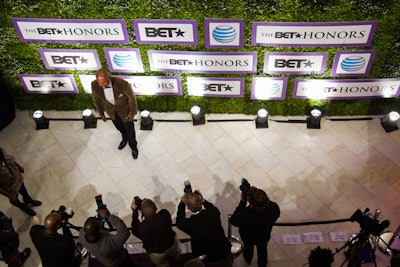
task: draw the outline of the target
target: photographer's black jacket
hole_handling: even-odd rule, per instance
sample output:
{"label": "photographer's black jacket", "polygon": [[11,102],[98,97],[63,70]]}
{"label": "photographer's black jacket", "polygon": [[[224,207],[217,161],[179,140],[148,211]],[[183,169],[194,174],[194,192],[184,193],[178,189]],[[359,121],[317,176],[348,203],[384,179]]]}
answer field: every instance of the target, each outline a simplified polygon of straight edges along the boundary
{"label": "photographer's black jacket", "polygon": [[19,244],[19,236],[17,232],[16,233],[12,224],[12,219],[5,216],[4,213],[0,212],[0,251],[3,256],[4,257],[8,257],[18,248]]}
{"label": "photographer's black jacket", "polygon": [[189,235],[191,238],[192,251],[195,256],[207,255],[207,260],[210,262],[216,261],[224,258],[228,256],[231,250],[231,244],[225,234],[221,224],[220,213],[218,209],[212,204],[205,200],[203,204],[204,209],[188,218],[185,218],[185,208],[186,206],[182,201],[178,206],[177,216],[176,220],[178,228]]}
{"label": "photographer's black jacket", "polygon": [[238,205],[230,219],[232,225],[238,227],[241,238],[245,243],[247,241],[245,240],[260,241],[264,240],[269,241],[272,228],[274,224],[280,215],[280,210],[278,205],[274,201],[269,201],[267,209],[265,211],[257,212],[253,211],[249,206],[246,207],[247,202],[240,201],[239,205]]}
{"label": "photographer's black jacket", "polygon": [[144,249],[145,248],[147,253],[162,253],[173,245],[175,241],[176,235],[172,228],[172,220],[169,211],[165,209],[161,209],[159,212],[141,222],[139,220],[138,215],[138,211],[134,209],[132,216],[132,234],[136,236],[142,240]]}
{"label": "photographer's black jacket", "polygon": [[75,246],[74,241],[70,238],[64,235],[60,234],[46,234],[44,226],[40,225],[33,225],[30,230],[30,234],[32,241],[40,256],[42,263],[42,267],[76,267],[80,266],[80,258],[74,256]]}

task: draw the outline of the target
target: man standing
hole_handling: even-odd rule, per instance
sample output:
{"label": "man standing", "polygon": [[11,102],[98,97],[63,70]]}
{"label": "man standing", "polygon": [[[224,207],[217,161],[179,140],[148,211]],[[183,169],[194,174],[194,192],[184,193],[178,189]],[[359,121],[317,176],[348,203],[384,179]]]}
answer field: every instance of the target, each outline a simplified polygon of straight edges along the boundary
{"label": "man standing", "polygon": [[0,211],[0,259],[6,263],[8,267],[21,267],[30,255],[31,253],[31,248],[26,248],[20,253],[18,249],[19,245],[19,235],[15,230],[12,224],[12,219],[7,217],[4,213]]}
{"label": "man standing", "polygon": [[[129,230],[123,221],[119,217],[110,214],[108,210],[104,207],[100,207],[98,211],[99,219],[90,216],[86,221],[83,228],[79,231],[79,240],[82,245],[87,248],[90,253],[94,255],[99,262],[108,267],[129,267],[133,265],[130,261],[128,253],[124,246],[130,234]],[[116,234],[111,233],[102,228],[100,224],[100,219],[108,222],[116,230]]]}
{"label": "man standing", "polygon": [[33,225],[30,230],[30,234],[32,241],[39,253],[43,267],[75,267],[80,266],[81,260],[79,256],[75,256],[75,244],[72,238],[64,233],[64,236],[56,231],[63,225],[61,214],[58,212],[52,212],[45,217],[44,226],[40,225]]}
{"label": "man standing", "polygon": [[180,252],[177,238],[175,233],[172,228],[172,224],[171,215],[167,209],[161,209],[158,213],[155,203],[149,199],[145,199],[141,202],[140,209],[144,218],[143,222],[139,220],[139,211],[134,199],[131,206],[133,212],[132,217],[132,234],[136,236],[142,240],[143,246],[152,262],[158,267],[168,267],[179,266],[179,262]]}
{"label": "man standing", "polygon": [[[43,203],[37,200],[33,200],[31,196],[28,193],[26,188],[24,184],[24,179],[23,174],[25,169],[15,161],[15,158],[5,152],[5,150],[0,147],[0,193],[8,198],[11,204],[17,207],[26,213],[31,216],[35,216],[36,212],[30,206],[39,206]],[[21,194],[23,198],[23,203],[18,199],[18,194]]]}
{"label": "man standing", "polygon": [[[231,267],[233,259],[231,252],[231,244],[225,234],[221,224],[220,213],[218,209],[212,204],[203,198],[200,192],[197,189],[194,193],[190,192],[186,193],[181,197],[181,201],[178,206],[177,217],[177,227],[191,237],[191,242],[192,252],[196,257],[205,256],[205,262],[208,267]],[[191,217],[185,219],[185,207],[187,207],[192,213]]]}
{"label": "man standing", "polygon": [[96,73],[96,79],[91,83],[92,93],[92,97],[97,110],[99,113],[101,118],[104,122],[106,121],[105,112],[108,114],[116,128],[121,132],[122,140],[117,149],[122,150],[128,142],[132,151],[132,155],[135,160],[138,156],[138,151],[136,137],[133,120],[135,115],[137,114],[137,104],[135,96],[130,84],[121,78],[111,77],[106,69],[99,69]]}
{"label": "man standing", "polygon": [[[239,233],[244,245],[243,252],[243,256],[246,262],[250,264],[253,257],[254,247],[255,245],[257,249],[258,263],[259,267],[267,267],[267,245],[270,239],[270,236],[273,225],[280,215],[280,210],[278,205],[269,199],[267,195],[263,190],[253,187],[248,190],[247,194],[243,194],[240,202],[230,219],[232,225],[239,227]],[[246,206],[248,201],[250,206]]]}

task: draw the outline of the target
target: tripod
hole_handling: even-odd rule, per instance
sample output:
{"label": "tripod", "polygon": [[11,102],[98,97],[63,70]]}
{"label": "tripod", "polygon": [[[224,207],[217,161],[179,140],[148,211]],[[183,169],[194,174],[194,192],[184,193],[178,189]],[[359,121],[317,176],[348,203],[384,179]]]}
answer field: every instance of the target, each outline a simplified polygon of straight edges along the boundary
{"label": "tripod", "polygon": [[377,266],[375,259],[375,247],[372,247],[369,237],[370,236],[362,232],[352,236],[343,246],[336,250],[336,251],[333,255],[337,254],[337,253],[346,248],[348,249],[344,253],[346,257],[345,261],[340,265],[342,267],[348,261],[347,267],[361,267],[361,263],[366,262],[373,262],[375,267]]}

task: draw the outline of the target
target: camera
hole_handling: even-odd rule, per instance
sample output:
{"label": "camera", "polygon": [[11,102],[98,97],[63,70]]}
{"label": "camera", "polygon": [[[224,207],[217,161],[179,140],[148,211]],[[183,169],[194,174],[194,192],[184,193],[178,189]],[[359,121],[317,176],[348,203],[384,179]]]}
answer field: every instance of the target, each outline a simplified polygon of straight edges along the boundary
{"label": "camera", "polygon": [[135,196],[134,199],[136,206],[138,210],[141,210],[141,205],[143,200],[138,196]]}
{"label": "camera", "polygon": [[244,197],[246,197],[246,196],[248,192],[251,187],[251,186],[247,179],[243,178],[242,177],[241,184],[239,187],[239,188],[241,191]]}
{"label": "camera", "polygon": [[185,180],[187,181],[184,181],[184,193],[189,193],[193,192],[190,181],[189,180]]}
{"label": "camera", "polygon": [[[103,203],[102,196],[101,194],[96,194],[95,196],[95,200],[98,207],[97,213],[100,209],[107,209],[106,205]],[[101,218],[99,214],[98,215],[97,217],[100,222],[103,223],[107,221],[105,218]]]}
{"label": "camera", "polygon": [[59,210],[52,210],[52,212],[56,212],[60,214],[61,216],[62,221],[66,221],[74,216],[74,212],[71,207],[67,209],[65,206],[61,205],[60,205],[58,209]]}
{"label": "camera", "polygon": [[102,195],[100,194],[96,194],[95,196],[95,200],[98,207],[98,209],[106,209],[106,205],[103,203],[102,199]]}
{"label": "camera", "polygon": [[370,209],[366,208],[364,212],[358,209],[355,213],[351,216],[350,221],[359,223],[359,224],[361,228],[361,234],[365,236],[367,236],[371,234],[375,236],[378,236],[384,229],[390,225],[390,223],[388,220],[384,220],[380,224],[378,219],[377,218],[381,212],[375,211],[376,215],[372,216],[368,213]]}

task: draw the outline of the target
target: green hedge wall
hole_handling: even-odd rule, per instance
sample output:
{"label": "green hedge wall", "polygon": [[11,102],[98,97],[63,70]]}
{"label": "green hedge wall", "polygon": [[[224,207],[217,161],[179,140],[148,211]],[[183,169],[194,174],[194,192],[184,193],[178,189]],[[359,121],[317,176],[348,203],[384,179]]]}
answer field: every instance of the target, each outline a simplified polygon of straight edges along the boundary
{"label": "green hedge wall", "polygon": [[[193,104],[199,104],[209,113],[234,113],[255,114],[260,107],[266,107],[271,115],[304,115],[309,106],[323,106],[324,114],[332,116],[369,115],[384,114],[391,110],[400,108],[400,99],[394,99],[313,101],[300,99],[291,99],[294,78],[308,78],[321,79],[329,77],[335,53],[339,48],[318,48],[250,47],[251,29],[251,21],[276,22],[324,22],[365,21],[378,20],[378,26],[372,46],[358,49],[375,49],[377,53],[369,78],[400,78],[400,21],[398,17],[400,13],[400,1],[396,0],[168,0],[46,0],[1,0],[0,23],[1,30],[0,47],[0,66],[3,82],[11,92],[17,109],[68,110],[79,110],[93,107],[91,95],[85,94],[80,83],[79,74],[94,74],[94,71],[55,71],[46,69],[38,52],[38,48],[79,49],[97,49],[103,66],[107,66],[103,51],[104,44],[73,44],[27,43],[21,42],[11,21],[11,17],[74,19],[125,19],[131,43],[126,45],[112,45],[112,47],[123,47],[140,48],[145,72],[132,75],[181,75],[183,96],[138,96],[138,108],[161,112],[176,111],[188,111]],[[238,51],[256,51],[259,55],[257,73],[245,76],[245,98],[209,98],[188,96],[186,88],[186,74],[150,72],[147,56],[147,50],[180,50],[207,51],[204,44],[203,23],[205,18],[231,19],[236,18],[245,19],[245,48]],[[325,51],[330,53],[325,74],[317,75],[290,75],[286,100],[282,101],[258,101],[250,100],[250,86],[252,76],[268,76],[262,73],[263,54],[268,51],[305,52]],[[197,20],[198,24],[199,42],[198,46],[169,45],[139,45],[135,43],[132,19],[184,19]],[[58,73],[73,74],[81,93],[74,95],[46,95],[26,94],[17,76],[21,73],[44,74],[54,74]],[[231,77],[243,77],[243,75],[217,75]],[[346,46],[345,50],[353,49]],[[217,51],[229,51],[221,49]]]}

